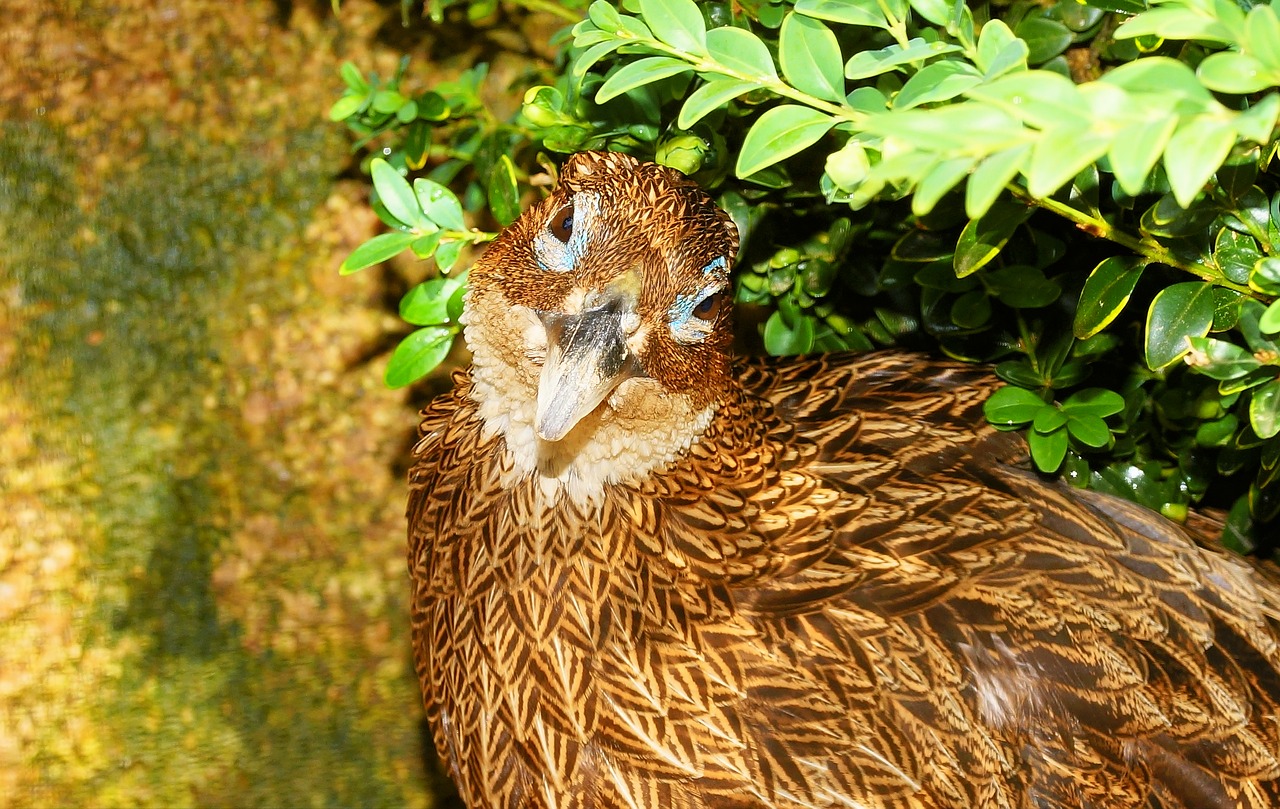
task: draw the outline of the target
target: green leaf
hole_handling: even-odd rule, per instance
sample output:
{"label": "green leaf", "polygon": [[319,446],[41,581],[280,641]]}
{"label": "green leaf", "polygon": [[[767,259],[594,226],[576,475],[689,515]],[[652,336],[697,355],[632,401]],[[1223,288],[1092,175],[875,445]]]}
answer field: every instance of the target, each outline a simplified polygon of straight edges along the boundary
{"label": "green leaf", "polygon": [[1077,176],[1079,172],[1107,153],[1110,143],[1107,135],[1098,131],[1092,122],[1082,122],[1072,119],[1049,129],[1035,142],[1027,170],[1028,192],[1037,197],[1047,197]]}
{"label": "green leaf", "polygon": [[997,256],[1017,227],[1029,217],[1032,211],[1027,205],[1011,202],[994,204],[981,218],[970,220],[960,235],[953,258],[953,266],[957,276],[963,278],[982,268]]}
{"label": "green leaf", "polygon": [[1214,319],[1211,332],[1223,332],[1234,328],[1239,320],[1241,306],[1245,297],[1242,293],[1220,286],[1215,285],[1213,290],[1214,294]]}
{"label": "green leaf", "polygon": [[722,27],[713,29],[707,33],[707,45],[711,58],[721,65],[738,74],[766,83],[777,78],[776,68],[768,48],[762,40],[750,31],[734,27]]}
{"label": "green leaf", "polygon": [[1068,430],[1062,429],[1045,434],[1033,432],[1027,437],[1033,461],[1038,469],[1047,473],[1055,472],[1062,464],[1065,457],[1068,445]]}
{"label": "green leaf", "polygon": [[1188,208],[1204,186],[1227,158],[1235,141],[1235,133],[1230,121],[1223,121],[1214,117],[1205,116],[1193,120],[1180,126],[1171,136],[1165,150],[1163,161],[1171,189],[1178,203]]}
{"label": "green leaf", "polygon": [[1280,299],[1271,303],[1260,318],[1258,322],[1259,331],[1268,334],[1280,332]]}
{"label": "green leaf", "polygon": [[988,398],[983,407],[984,414],[989,422],[997,426],[1012,427],[1032,422],[1040,410],[1047,407],[1052,408],[1038,395],[1027,389],[1010,385],[999,389]]}
{"label": "green leaf", "polygon": [[403,387],[423,377],[436,368],[447,356],[451,347],[454,335],[452,330],[436,326],[430,326],[412,332],[400,342],[390,358],[385,374],[385,383],[388,387],[397,388]]}
{"label": "green leaf", "polygon": [[1112,438],[1111,430],[1103,419],[1095,415],[1086,413],[1071,415],[1067,422],[1067,430],[1074,439],[1090,447],[1099,448],[1106,447]]}
{"label": "green leaf", "polygon": [[1258,259],[1251,270],[1248,283],[1251,288],[1268,295],[1280,295],[1280,257],[1269,256]]}
{"label": "green leaf", "polygon": [[850,58],[846,64],[844,74],[847,79],[855,80],[880,75],[901,66],[921,61],[943,54],[961,51],[960,46],[938,41],[930,42],[918,37],[910,40],[905,46],[896,44],[877,50],[861,51]]}
{"label": "green leaf", "polygon": [[520,215],[519,192],[514,165],[509,155],[501,154],[494,166],[489,180],[487,197],[490,210],[500,225],[506,227]]}
{"label": "green leaf", "polygon": [[1105,418],[1122,412],[1125,407],[1125,401],[1123,396],[1116,392],[1105,388],[1087,388],[1072,394],[1063,404],[1063,410],[1070,416],[1078,416],[1089,415],[1099,418]]}
{"label": "green leaf", "polygon": [[365,242],[352,251],[338,268],[341,275],[347,275],[385,261],[398,254],[408,247],[418,236],[412,232],[394,231],[376,236]]}
{"label": "green leaf", "polygon": [[372,109],[378,112],[390,114],[395,112],[407,102],[407,98],[398,92],[389,90],[385,90],[374,93],[371,104]]}
{"label": "green leaf", "polygon": [[1250,423],[1255,433],[1263,440],[1271,439],[1280,432],[1280,379],[1274,379],[1253,391],[1249,407]]}
{"label": "green leaf", "polygon": [[427,178],[419,178],[415,180],[413,188],[418,202],[428,219],[442,228],[457,231],[465,231],[466,227],[461,204],[454,193],[442,185]]}
{"label": "green leaf", "polygon": [[1073,333],[1077,339],[1086,339],[1100,332],[1116,318],[1127,304],[1146,266],[1146,261],[1134,256],[1112,256],[1099,263],[1091,272],[1085,282],[1075,314]]}
{"label": "green leaf", "polygon": [[344,120],[359,111],[366,103],[367,95],[347,94],[339,98],[330,108],[328,112],[328,119],[336,122]]}
{"label": "green leaf", "polygon": [[465,242],[461,240],[453,240],[442,243],[435,252],[435,262],[442,273],[448,273],[458,261]]}
{"label": "green leaf", "polygon": [[735,170],[737,176],[745,178],[793,155],[816,143],[837,121],[825,113],[806,107],[795,105],[780,105],[764,112],[748,132],[741,147]]}
{"label": "green leaf", "polygon": [[1148,313],[1145,338],[1146,363],[1154,371],[1164,368],[1183,357],[1190,349],[1188,337],[1204,337],[1211,327],[1214,313],[1212,288],[1211,284],[1195,281],[1175,284],[1164,289],[1154,298]]}
{"label": "green leaf", "polygon": [[1026,144],[990,154],[973,171],[966,186],[965,205],[965,213],[972,219],[980,218],[988,211],[1015,176],[1024,168],[1029,158],[1031,145]]}
{"label": "green leaf", "polygon": [[1046,17],[1033,15],[1025,17],[1016,27],[1015,32],[1018,37],[1027,43],[1028,51],[1027,61],[1031,64],[1042,64],[1064,52],[1073,40],[1073,32],[1060,22]]}
{"label": "green leaf", "polygon": [[1257,261],[1262,258],[1262,253],[1255,238],[1247,234],[1234,231],[1228,228],[1222,228],[1216,237],[1213,254],[1214,261],[1227,279],[1239,283],[1247,283],[1250,275]]}
{"label": "green leaf", "polygon": [[683,130],[688,130],[702,118],[736,98],[757,88],[754,83],[732,79],[720,79],[708,82],[700,86],[687,98],[682,107],[677,120],[677,127]]}
{"label": "green leaf", "polygon": [[404,295],[399,304],[399,314],[402,319],[415,325],[440,325],[449,321],[448,300],[464,282],[463,276],[433,278],[415,286]]}
{"label": "green leaf", "polygon": [[1232,41],[1231,31],[1213,15],[1208,15],[1190,6],[1182,7],[1170,4],[1151,9],[1128,19],[1114,33],[1115,39],[1129,39],[1154,35],[1161,38],[1182,40],[1191,39],[1206,40],[1227,43]]}
{"label": "green leaf", "polygon": [[808,316],[797,317],[794,329],[788,326],[780,311],[775,311],[766,322],[763,335],[766,350],[772,355],[777,356],[804,354],[812,351],[815,339],[814,320]]}
{"label": "green leaf", "polygon": [[1225,380],[1236,379],[1251,373],[1261,367],[1262,363],[1251,353],[1238,345],[1227,341],[1204,337],[1190,337],[1191,351],[1188,357],[1188,364],[1201,373],[1215,380]]}
{"label": "green leaf", "polygon": [[593,0],[588,9],[588,16],[591,22],[599,29],[606,32],[615,33],[620,30],[622,26],[620,14],[607,0]]}
{"label": "green leaf", "polygon": [[644,58],[625,64],[610,75],[597,91],[595,99],[598,104],[603,104],[619,96],[626,94],[635,89],[666,78],[692,71],[692,66],[682,60],[663,56],[653,56]]}
{"label": "green leaf", "polygon": [[993,78],[1012,68],[1013,64],[1005,65],[1014,51],[1019,52],[1024,65],[1028,50],[1025,42],[1017,38],[1003,21],[996,19],[986,23],[980,31],[975,64],[988,78]]}
{"label": "green leaf", "polygon": [[990,319],[992,311],[990,298],[984,290],[973,290],[959,296],[952,305],[950,312],[951,322],[963,329],[977,329],[987,324]]}
{"label": "green leaf", "polygon": [[571,75],[580,80],[586,75],[591,68],[607,56],[628,43],[626,39],[611,39],[591,46],[575,55],[570,70]]}
{"label": "green leaf", "polygon": [[1051,405],[1047,405],[1039,409],[1036,413],[1032,423],[1032,429],[1038,433],[1049,433],[1060,429],[1066,425],[1068,421],[1066,414],[1059,408]]}
{"label": "green leaf", "polygon": [[345,84],[353,91],[362,95],[367,94],[370,88],[368,83],[357,66],[349,61],[345,61],[340,68],[340,74]]}
{"label": "green leaf", "polygon": [[952,3],[947,0],[909,0],[910,6],[923,18],[936,26],[945,27],[950,22],[952,11]]}
{"label": "green leaf", "polygon": [[779,60],[784,76],[797,89],[828,101],[841,102],[844,98],[843,58],[835,35],[821,21],[792,12],[784,18],[779,37]]}
{"label": "green leaf", "polygon": [[964,62],[953,60],[945,60],[926,66],[909,79],[894,99],[893,104],[895,110],[903,110],[926,104],[950,100],[982,82],[984,78],[976,69]]}
{"label": "green leaf", "polygon": [[799,0],[795,4],[795,11],[806,16],[849,25],[887,29],[890,27],[883,10],[877,0]]}
{"label": "green leaf", "polygon": [[379,199],[390,215],[403,224],[410,227],[419,226],[426,223],[421,209],[408,183],[400,173],[386,161],[381,158],[374,158],[370,165],[373,184]]}
{"label": "green leaf", "polygon": [[685,53],[697,55],[707,55],[706,29],[702,14],[694,0],[639,0],[640,13],[657,39]]}
{"label": "green leaf", "polygon": [[1203,60],[1197,68],[1197,75],[1206,87],[1214,91],[1241,95],[1257,92],[1271,88],[1277,83],[1276,73],[1263,62],[1247,54],[1229,51],[1211,54]]}
{"label": "green leaf", "polygon": [[433,229],[411,242],[410,247],[416,257],[425,259],[433,256],[439,244],[441,237],[441,231],[438,229]]}
{"label": "green leaf", "polygon": [[1136,196],[1140,194],[1151,172],[1164,150],[1177,125],[1177,119],[1170,114],[1147,121],[1138,122],[1122,128],[1113,139],[1108,151],[1112,169],[1118,182],[1126,194]]}
{"label": "green leaf", "polygon": [[971,156],[962,156],[938,162],[920,180],[912,199],[912,211],[919,217],[929,212],[945,194],[961,182],[968,174],[976,162],[976,158]]}

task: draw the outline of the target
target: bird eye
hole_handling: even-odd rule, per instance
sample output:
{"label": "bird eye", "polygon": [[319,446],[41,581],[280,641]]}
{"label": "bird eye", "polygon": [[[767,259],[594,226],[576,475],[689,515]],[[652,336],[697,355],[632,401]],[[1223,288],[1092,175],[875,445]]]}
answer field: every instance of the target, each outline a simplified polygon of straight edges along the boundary
{"label": "bird eye", "polygon": [[549,225],[550,230],[553,236],[563,243],[567,243],[572,234],[574,219],[574,210],[572,204],[566,204],[557,210],[551,219]]}
{"label": "bird eye", "polygon": [[712,321],[717,317],[722,306],[725,296],[723,291],[718,291],[702,299],[695,307],[693,311],[694,316],[706,321]]}

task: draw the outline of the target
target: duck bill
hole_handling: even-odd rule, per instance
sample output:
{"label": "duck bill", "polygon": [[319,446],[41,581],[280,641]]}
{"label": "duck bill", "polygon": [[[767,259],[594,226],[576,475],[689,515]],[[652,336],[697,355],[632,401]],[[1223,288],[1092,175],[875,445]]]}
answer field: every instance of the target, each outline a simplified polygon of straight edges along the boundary
{"label": "duck bill", "polygon": [[538,437],[551,443],[561,440],[585,417],[597,408],[621,382],[635,374],[635,362],[627,346],[621,323],[623,313],[610,309],[595,309],[572,315],[542,313],[541,318],[547,331],[548,348],[539,382],[535,428]]}

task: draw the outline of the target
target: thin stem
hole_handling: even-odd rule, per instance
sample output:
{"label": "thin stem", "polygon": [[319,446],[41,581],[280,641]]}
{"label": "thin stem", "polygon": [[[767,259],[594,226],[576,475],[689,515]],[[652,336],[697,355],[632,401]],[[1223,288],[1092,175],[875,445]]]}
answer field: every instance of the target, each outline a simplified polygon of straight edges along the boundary
{"label": "thin stem", "polygon": [[1055,199],[1036,197],[1017,185],[1009,184],[1007,188],[1014,196],[1028,203],[1052,212],[1072,222],[1090,234],[1122,246],[1154,262],[1176,268],[1214,284],[1253,297],[1253,291],[1246,285],[1234,282],[1224,277],[1222,273],[1198,263],[1189,263],[1181,260],[1156,241],[1139,237],[1120,229],[1103,219],[1091,216]]}
{"label": "thin stem", "polygon": [[522,7],[530,11],[551,14],[571,23],[576,23],[583,19],[583,14],[572,10],[559,3],[551,2],[547,0],[514,0],[513,5]]}

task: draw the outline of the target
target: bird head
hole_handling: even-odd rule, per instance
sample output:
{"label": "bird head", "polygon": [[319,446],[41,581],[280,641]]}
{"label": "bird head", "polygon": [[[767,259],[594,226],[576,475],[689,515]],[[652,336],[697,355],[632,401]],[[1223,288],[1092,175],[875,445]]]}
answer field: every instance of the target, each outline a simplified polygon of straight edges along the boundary
{"label": "bird head", "polygon": [[586,152],[569,158],[554,191],[508,227],[472,268],[464,321],[474,360],[475,395],[488,426],[539,457],[530,464],[562,466],[590,449],[593,439],[615,442],[627,433],[674,432],[670,440],[680,443],[679,428],[709,412],[730,379],[730,267],[738,247],[737,227],[706,193],[677,171],[616,153]]}

